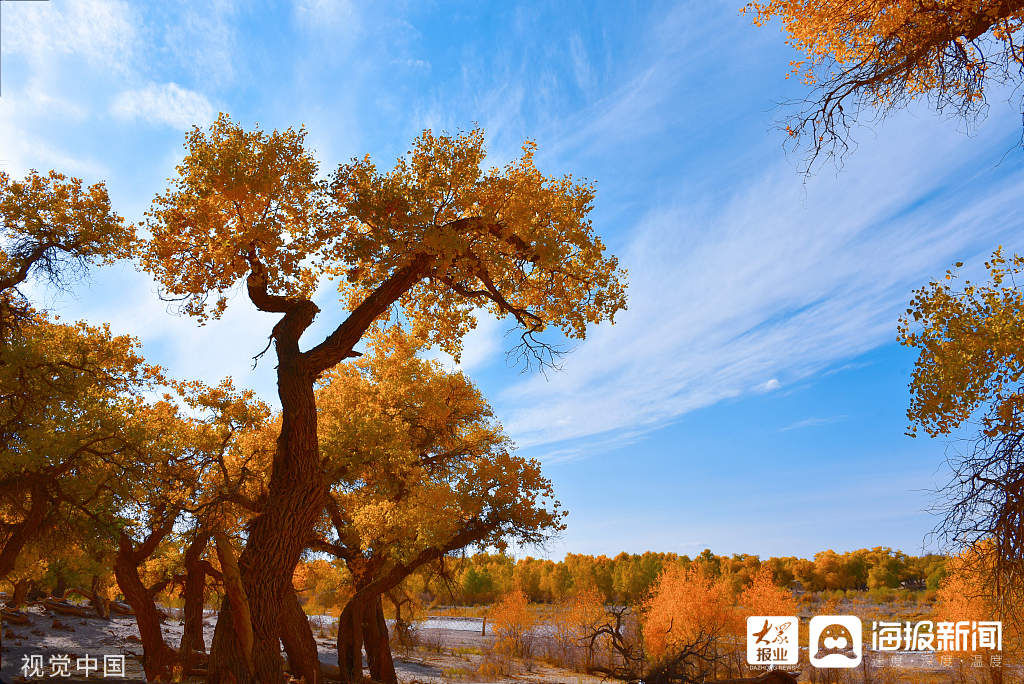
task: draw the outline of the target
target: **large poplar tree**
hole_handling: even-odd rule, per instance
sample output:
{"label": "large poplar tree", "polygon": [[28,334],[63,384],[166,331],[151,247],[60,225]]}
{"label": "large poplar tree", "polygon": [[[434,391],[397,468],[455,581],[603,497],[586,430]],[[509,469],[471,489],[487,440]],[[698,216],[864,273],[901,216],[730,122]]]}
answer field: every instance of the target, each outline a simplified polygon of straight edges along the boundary
{"label": "large poplar tree", "polygon": [[[283,675],[278,643],[280,607],[294,569],[324,506],[327,489],[320,461],[314,384],[319,376],[355,353],[354,348],[371,324],[383,318],[400,316],[417,335],[458,357],[463,336],[475,323],[475,312],[481,308],[512,320],[519,330],[519,351],[529,360],[550,361],[551,346],[539,335],[551,327],[570,338],[583,338],[588,324],[609,320],[625,305],[623,273],[595,234],[589,219],[595,187],[568,177],[546,177],[534,165],[534,144],[527,142],[520,157],[501,168],[484,170],[484,133],[478,129],[452,136],[424,132],[390,171],[380,172],[368,157],[340,165],[329,178],[322,178],[312,153],[304,145],[304,129],[266,132],[258,128],[246,130],[223,114],[207,130],[195,129],[187,136],[185,156],[165,193],[157,196],[146,220],[151,237],[142,261],[170,297],[180,300],[184,311],[202,320],[220,315],[227,307],[227,294],[243,279],[252,305],[280,316],[271,333],[277,357],[277,380],[282,417],[265,507],[248,528],[247,546],[238,560],[251,613],[254,644],[249,657],[234,639],[236,612],[224,603],[211,650],[211,680],[280,681]],[[320,312],[312,297],[317,285],[330,276],[339,279],[340,305],[329,313],[339,323],[324,339],[303,350],[299,339]]]}

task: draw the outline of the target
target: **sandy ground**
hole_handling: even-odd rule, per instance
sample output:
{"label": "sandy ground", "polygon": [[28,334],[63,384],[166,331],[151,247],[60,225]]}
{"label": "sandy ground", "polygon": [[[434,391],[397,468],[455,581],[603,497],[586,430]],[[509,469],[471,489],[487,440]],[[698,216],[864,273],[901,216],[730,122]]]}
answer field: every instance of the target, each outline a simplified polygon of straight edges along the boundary
{"label": "sandy ground", "polygon": [[[3,624],[3,659],[0,671],[7,682],[42,681],[83,681],[132,682],[145,681],[139,658],[142,652],[134,617],[116,616],[109,620],[68,616],[54,616],[40,606],[34,604],[25,611],[32,617],[29,625]],[[406,684],[447,682],[467,677],[476,682],[595,684],[603,680],[545,666],[517,667],[522,671],[503,679],[481,679],[472,675],[492,647],[493,637],[462,629],[424,628],[420,633],[424,646],[407,653],[395,653],[396,670],[401,681]],[[337,665],[336,643],[313,622],[321,662],[328,665]],[[124,656],[124,677],[103,676],[103,657]],[[180,643],[182,624],[170,617],[163,625],[165,641],[175,647]],[[51,660],[65,655],[69,656],[68,677],[51,677]],[[33,655],[41,657],[43,676],[26,677],[23,668]],[[86,664],[86,658],[94,658],[98,669],[86,678],[78,663]],[[204,622],[207,647],[212,639],[215,617],[211,614]]]}

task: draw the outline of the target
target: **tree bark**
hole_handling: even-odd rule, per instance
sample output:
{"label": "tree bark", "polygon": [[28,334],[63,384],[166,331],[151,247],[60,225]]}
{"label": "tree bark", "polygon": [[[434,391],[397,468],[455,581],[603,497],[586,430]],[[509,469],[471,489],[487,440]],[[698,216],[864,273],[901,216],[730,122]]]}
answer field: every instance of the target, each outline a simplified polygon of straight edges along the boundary
{"label": "tree bark", "polygon": [[[252,675],[239,668],[242,652],[225,639],[214,639],[214,650],[222,649],[215,663],[211,659],[211,681],[218,682],[217,668],[229,666],[240,683],[255,677],[259,682],[280,682],[284,678],[279,646],[280,608],[285,592],[290,589],[291,578],[312,529],[322,512],[326,490],[320,460],[316,429],[316,413],[312,376],[286,364],[279,351],[278,387],[282,405],[282,426],[274,459],[265,509],[252,522],[246,547],[239,560],[245,591],[249,599],[254,635]],[[217,631],[238,613],[233,606],[231,611],[218,619]]]}
{"label": "tree bark", "polygon": [[362,649],[363,641],[362,624],[363,604],[353,597],[344,607],[339,618],[337,648],[340,679],[343,684],[358,684],[362,679]]}
{"label": "tree bark", "polygon": [[103,619],[110,619],[109,599],[106,579],[97,574],[92,576],[91,587],[91,595],[90,600],[99,617]]}
{"label": "tree bark", "polygon": [[4,578],[14,569],[18,556],[26,543],[31,540],[43,525],[50,508],[45,486],[41,481],[36,481],[30,489],[31,504],[25,519],[15,525],[13,532],[8,536],[0,551],[0,578]]}
{"label": "tree bark", "polygon": [[[234,640],[246,672],[253,672],[254,631],[249,601],[240,569],[234,555],[234,551],[229,539],[223,531],[217,529],[214,533],[217,552],[222,569],[225,598],[231,609],[228,625],[232,628]],[[279,648],[274,651],[279,654]],[[233,658],[237,660],[237,655]]]}
{"label": "tree bark", "polygon": [[11,599],[7,602],[6,607],[12,610],[19,610],[26,602],[27,596],[32,584],[32,580],[26,579],[21,579],[14,583],[14,585]]}
{"label": "tree bark", "polygon": [[201,561],[213,533],[201,529],[185,551],[184,558],[185,571],[183,617],[183,631],[179,651],[183,664],[183,670],[186,674],[192,669],[194,661],[194,651],[202,652],[206,651],[203,629],[203,616],[205,601],[206,566]]}
{"label": "tree bark", "polygon": [[52,595],[56,598],[63,599],[67,592],[66,578],[60,567],[57,567],[55,572],[56,576],[56,584]]}
{"label": "tree bark", "polygon": [[398,684],[397,676],[392,656],[388,630],[382,607],[382,597],[378,594],[375,599],[370,601],[363,612],[363,629],[370,675],[373,680],[385,684]]}
{"label": "tree bark", "polygon": [[134,612],[143,648],[143,667],[148,681],[169,681],[172,677],[172,669],[176,661],[176,653],[164,642],[160,626],[160,617],[151,594],[142,582],[138,572],[138,564],[148,553],[140,558],[140,552],[135,550],[127,534],[122,533],[119,540],[119,549],[113,566],[118,585]]}
{"label": "tree bark", "polygon": [[247,544],[238,561],[252,621],[254,637],[251,666],[236,640],[231,638],[239,610],[223,601],[211,651],[209,682],[216,684],[227,681],[228,673],[240,684],[256,681],[265,684],[282,682],[284,673],[280,650],[281,605],[297,564],[324,507],[327,491],[319,454],[316,402],[312,386],[321,373],[354,354],[351,350],[372,323],[423,276],[431,258],[423,254],[390,275],[348,315],[345,321],[319,345],[306,352],[300,352],[299,339],[319,311],[311,300],[272,294],[266,269],[254,251],[247,256],[252,270],[247,278],[247,293],[258,310],[285,314],[274,327],[273,336],[278,361],[277,374],[282,421],[263,510],[249,525]]}
{"label": "tree bark", "polygon": [[323,681],[318,652],[308,618],[302,608],[294,588],[290,588],[285,593],[281,611],[281,636],[288,659],[288,667],[292,675],[303,678],[307,684],[319,684]]}

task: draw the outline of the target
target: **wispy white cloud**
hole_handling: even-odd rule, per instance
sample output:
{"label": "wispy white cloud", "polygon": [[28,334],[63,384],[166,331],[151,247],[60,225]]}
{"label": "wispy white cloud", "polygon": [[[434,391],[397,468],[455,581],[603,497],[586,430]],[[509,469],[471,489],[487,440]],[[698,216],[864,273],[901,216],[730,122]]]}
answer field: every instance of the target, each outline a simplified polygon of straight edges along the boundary
{"label": "wispy white cloud", "polygon": [[156,84],[152,83],[138,89],[125,91],[117,95],[111,106],[111,112],[116,116],[126,119],[140,119],[146,122],[163,124],[184,131],[194,125],[201,125],[210,121],[215,117],[215,109],[204,95],[182,87],[175,83]]}
{"label": "wispy white cloud", "polygon": [[66,2],[27,3],[8,3],[4,10],[4,51],[10,54],[22,54],[38,59],[49,60],[56,56],[73,56],[120,71],[134,52],[137,35],[137,21],[130,3],[113,0],[70,0]]}
{"label": "wispy white cloud", "polygon": [[810,427],[831,424],[845,420],[847,418],[846,414],[828,417],[811,417],[797,421],[781,428],[780,432],[790,431]]}
{"label": "wispy white cloud", "polygon": [[573,33],[569,41],[569,50],[572,61],[573,71],[577,85],[584,92],[588,91],[593,87],[595,79],[594,72],[589,60],[583,40],[579,33]]}
{"label": "wispy white cloud", "polygon": [[613,435],[618,430],[652,429],[693,410],[752,391],[777,389],[894,339],[896,320],[911,290],[953,260],[983,253],[1020,226],[1022,218],[1015,199],[1024,189],[1024,174],[1011,174],[996,182],[980,181],[958,188],[959,166],[993,142],[956,136],[937,139],[908,116],[852,159],[841,179],[824,175],[804,185],[781,159],[760,173],[735,179],[736,189],[726,196],[693,197],[682,187],[647,212],[635,226],[622,262],[630,269],[630,307],[613,326],[600,326],[566,363],[566,372],[547,378],[534,377],[506,389],[496,402],[510,432],[521,445],[559,449],[568,448],[567,440]]}
{"label": "wispy white cloud", "polygon": [[360,19],[356,6],[348,0],[295,0],[293,7],[296,21],[306,29],[317,31],[336,31],[341,29],[348,33],[353,33],[359,29]]}
{"label": "wispy white cloud", "polygon": [[240,60],[236,59],[238,4],[233,0],[193,0],[169,4],[161,9],[169,14],[165,17],[147,16],[147,28],[154,41],[164,45],[176,64],[185,71],[198,83],[220,85],[230,82],[238,76]]}

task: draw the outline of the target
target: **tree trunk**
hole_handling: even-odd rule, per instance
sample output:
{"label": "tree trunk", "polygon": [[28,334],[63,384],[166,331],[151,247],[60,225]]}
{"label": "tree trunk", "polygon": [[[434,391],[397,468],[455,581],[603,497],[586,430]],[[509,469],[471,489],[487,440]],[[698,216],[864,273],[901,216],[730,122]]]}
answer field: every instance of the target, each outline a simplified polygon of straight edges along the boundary
{"label": "tree trunk", "polygon": [[288,658],[288,667],[293,676],[304,678],[306,684],[319,684],[323,682],[318,652],[308,618],[302,608],[294,588],[290,588],[285,594],[281,610],[281,636]]}
{"label": "tree trunk", "polygon": [[24,547],[36,534],[42,526],[49,511],[49,502],[46,494],[45,485],[41,480],[33,484],[30,490],[31,504],[28,513],[23,521],[15,525],[13,529],[0,549],[0,578],[4,578],[13,571],[19,554]]}
{"label": "tree trunk", "polygon": [[7,602],[6,607],[13,610],[19,610],[25,603],[33,581],[25,578],[14,583],[13,591],[11,599]]}
{"label": "tree trunk", "polygon": [[223,603],[211,651],[210,681],[219,684],[229,671],[239,684],[246,684],[254,680],[265,684],[283,682],[283,665],[280,655],[280,607],[296,566],[323,508],[326,491],[320,459],[316,430],[317,424],[312,374],[299,366],[298,357],[283,353],[279,343],[278,388],[282,406],[282,422],[264,509],[250,524],[247,544],[238,562],[250,609],[254,636],[251,669],[245,661],[245,657],[236,640],[229,637],[234,631],[233,621],[238,610]]}
{"label": "tree trunk", "polygon": [[199,531],[186,550],[184,556],[185,574],[183,616],[183,631],[179,651],[185,673],[190,671],[194,662],[194,651],[206,652],[203,628],[203,615],[204,611],[206,570],[202,562],[202,557],[209,543],[211,532]]}
{"label": "tree trunk", "polygon": [[130,538],[122,532],[119,541],[119,549],[113,565],[117,582],[126,600],[134,610],[143,648],[143,667],[148,681],[162,680],[166,681],[171,679],[173,666],[176,660],[175,652],[164,643],[160,626],[160,616],[150,593],[142,582],[138,574],[137,563]]}
{"label": "tree trunk", "polygon": [[232,628],[233,643],[236,644],[246,672],[253,673],[253,657],[254,633],[249,602],[240,569],[234,555],[234,551],[229,539],[223,531],[217,529],[214,533],[217,552],[221,566],[226,600],[231,609],[232,618],[227,624]]}
{"label": "tree trunk", "polygon": [[362,647],[363,641],[362,624],[363,605],[353,597],[344,607],[339,618],[337,648],[340,679],[343,684],[358,684],[362,679]]}
{"label": "tree trunk", "polygon": [[56,570],[56,584],[52,594],[56,598],[62,599],[65,597],[67,590],[66,580],[63,571],[58,567]]}
{"label": "tree trunk", "polygon": [[110,614],[108,590],[106,579],[98,575],[93,575],[91,583],[91,595],[90,600],[99,617],[103,619],[110,619]]}
{"label": "tree trunk", "polygon": [[371,678],[375,681],[384,684],[398,684],[397,677],[392,656],[388,631],[383,611],[381,595],[374,599],[370,600],[363,611],[364,639],[366,645],[367,657]]}

